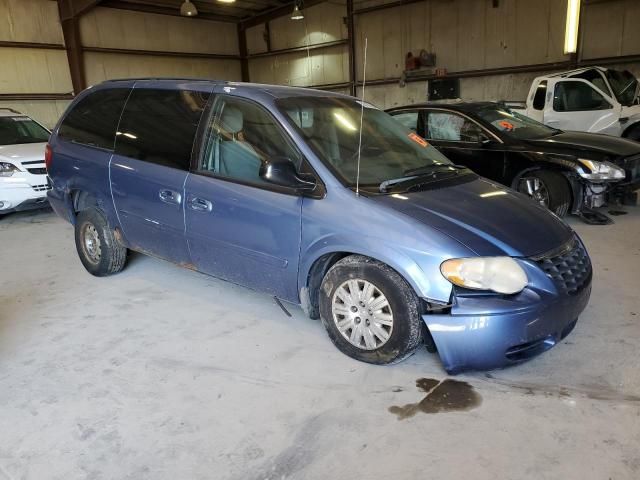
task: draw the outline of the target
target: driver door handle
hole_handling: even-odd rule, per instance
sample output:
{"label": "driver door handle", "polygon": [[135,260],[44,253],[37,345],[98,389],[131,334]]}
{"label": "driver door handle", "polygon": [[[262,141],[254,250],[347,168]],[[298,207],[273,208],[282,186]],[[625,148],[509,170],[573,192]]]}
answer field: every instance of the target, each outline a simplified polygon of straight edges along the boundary
{"label": "driver door handle", "polygon": [[212,211],[213,205],[211,201],[198,197],[194,197],[189,200],[189,207],[193,210],[197,211],[210,212]]}

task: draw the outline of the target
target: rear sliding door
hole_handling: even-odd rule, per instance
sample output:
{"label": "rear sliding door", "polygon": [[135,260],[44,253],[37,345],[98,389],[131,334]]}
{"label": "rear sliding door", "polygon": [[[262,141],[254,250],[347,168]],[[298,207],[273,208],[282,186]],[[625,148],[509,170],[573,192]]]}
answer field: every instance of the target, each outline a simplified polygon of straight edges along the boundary
{"label": "rear sliding door", "polygon": [[191,263],[184,233],[184,186],[188,174],[195,137],[199,122],[211,91],[199,91],[187,89],[163,88],[160,82],[147,86],[147,82],[138,82],[134,87],[127,101],[116,135],[115,152],[110,165],[111,182],[114,205],[125,236],[130,246],[134,249],[178,263]]}

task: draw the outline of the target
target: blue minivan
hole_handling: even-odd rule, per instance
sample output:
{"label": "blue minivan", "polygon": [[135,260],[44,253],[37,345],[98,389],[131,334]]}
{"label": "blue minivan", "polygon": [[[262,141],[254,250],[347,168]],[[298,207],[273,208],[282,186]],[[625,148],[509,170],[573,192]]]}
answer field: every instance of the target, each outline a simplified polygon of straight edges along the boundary
{"label": "blue minivan", "polygon": [[106,81],[79,94],[54,129],[45,156],[52,187],[47,197],[57,213],[74,225],[77,252],[88,272],[99,277],[123,270],[129,249],[146,253],[301,305],[310,318],[320,318],[336,348],[357,360],[386,365],[409,356],[421,343],[437,351],[449,374],[468,369],[492,369],[525,360],[552,347],[570,332],[590,298],[592,271],[590,260],[581,240],[565,223],[531,200],[451,162],[420,137],[376,107],[349,96],[301,88],[185,79],[131,79]]}

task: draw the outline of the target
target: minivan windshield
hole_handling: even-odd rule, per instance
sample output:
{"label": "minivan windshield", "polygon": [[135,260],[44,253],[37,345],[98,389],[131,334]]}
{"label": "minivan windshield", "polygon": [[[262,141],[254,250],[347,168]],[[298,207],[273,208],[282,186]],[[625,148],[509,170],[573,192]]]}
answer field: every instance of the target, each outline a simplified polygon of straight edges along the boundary
{"label": "minivan windshield", "polygon": [[479,117],[507,136],[522,140],[531,140],[545,138],[556,134],[560,131],[549,127],[526,116],[522,115],[507,108],[494,105],[480,108],[475,114]]}
{"label": "minivan windshield", "polygon": [[362,145],[360,151],[360,186],[377,186],[383,182],[414,175],[419,171],[440,165],[449,166],[451,162],[423,139],[386,113],[371,105],[353,98],[309,96],[310,97],[291,97],[277,100],[278,107],[286,116],[292,126],[303,136],[305,140],[326,165],[336,173],[343,182],[352,187],[356,184],[358,150],[360,135],[360,118],[362,112]]}
{"label": "minivan windshield", "polygon": [[24,116],[5,116],[0,118],[0,145],[9,145],[47,142],[49,137],[49,132],[41,126],[28,117]]}
{"label": "minivan windshield", "polygon": [[638,84],[638,80],[628,71],[621,71],[608,69],[606,72],[606,76],[616,97],[620,103],[625,106],[631,106],[635,100]]}

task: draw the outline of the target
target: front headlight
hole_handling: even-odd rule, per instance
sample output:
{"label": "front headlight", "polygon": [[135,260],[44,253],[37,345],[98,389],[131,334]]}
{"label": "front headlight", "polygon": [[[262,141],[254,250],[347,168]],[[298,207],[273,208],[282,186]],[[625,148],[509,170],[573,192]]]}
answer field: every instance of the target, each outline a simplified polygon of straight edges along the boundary
{"label": "front headlight", "polygon": [[17,167],[10,163],[4,162],[0,162],[0,177],[8,177],[12,176],[14,172],[19,171]]}
{"label": "front headlight", "polygon": [[507,294],[519,293],[529,283],[526,273],[515,260],[510,257],[477,257],[475,258],[465,258],[451,259],[442,263],[440,269],[443,276],[454,285],[470,289],[483,290],[490,290],[498,293]]}
{"label": "front headlight", "polygon": [[584,166],[588,168],[589,172],[587,172],[581,168],[578,169],[578,174],[583,178],[590,180],[620,180],[624,179],[626,175],[624,170],[609,162],[601,162],[584,159],[577,159]]}

